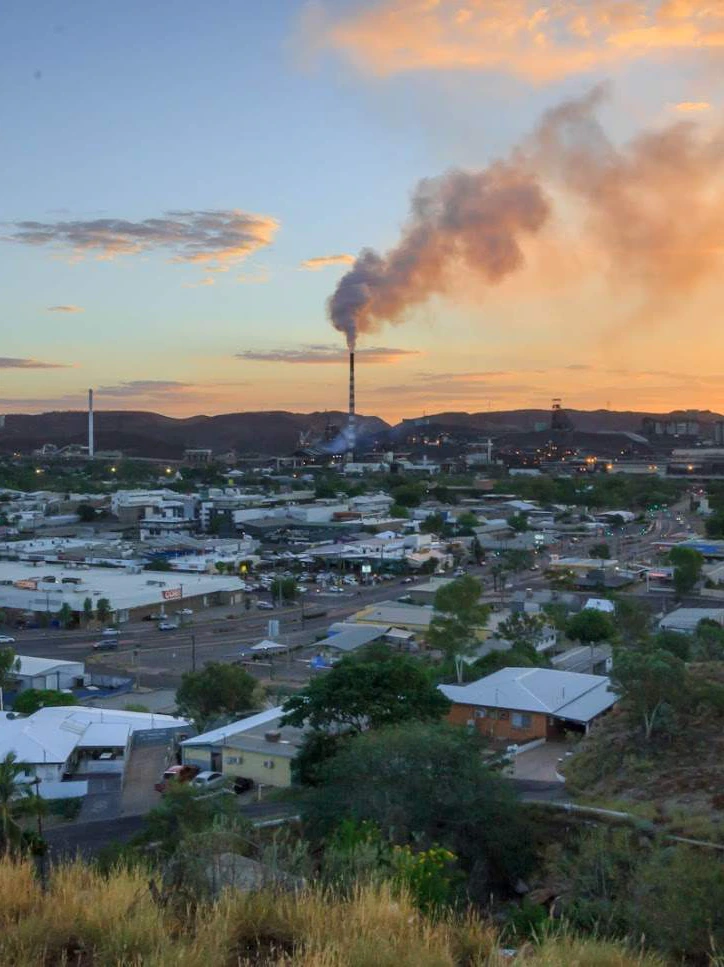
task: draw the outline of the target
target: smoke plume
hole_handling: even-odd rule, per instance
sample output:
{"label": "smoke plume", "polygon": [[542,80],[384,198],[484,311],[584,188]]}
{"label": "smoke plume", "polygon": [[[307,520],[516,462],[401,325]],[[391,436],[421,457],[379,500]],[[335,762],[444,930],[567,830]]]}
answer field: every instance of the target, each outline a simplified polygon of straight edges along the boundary
{"label": "smoke plume", "polygon": [[623,283],[636,285],[648,301],[688,291],[696,282],[719,267],[724,246],[724,140],[720,131],[707,133],[691,121],[681,121],[654,132],[644,133],[620,148],[610,141],[595,115],[604,93],[599,87],[581,99],[564,103],[546,113],[536,131],[504,159],[477,173],[457,170],[420,182],[413,193],[410,217],[398,245],[384,255],[364,248],[327,303],[332,325],[345,335],[351,350],[360,334],[374,332],[385,323],[403,323],[410,310],[438,294],[451,295],[453,270],[461,268],[486,284],[497,284],[524,266],[523,243],[539,234],[554,215],[552,197],[569,199],[582,213],[582,230],[600,256],[601,269]]}
{"label": "smoke plume", "polygon": [[351,270],[344,275],[329,302],[328,308],[334,327],[345,334],[350,349],[354,349],[358,334],[373,332],[384,322],[402,322],[407,310],[448,289],[451,267],[461,265],[493,285],[522,266],[524,260],[519,241],[523,235],[537,233],[549,216],[549,204],[536,178],[513,162],[498,162],[481,172],[452,171],[440,177],[421,181],[414,192],[411,217],[399,244],[384,257],[369,249],[363,250]]}

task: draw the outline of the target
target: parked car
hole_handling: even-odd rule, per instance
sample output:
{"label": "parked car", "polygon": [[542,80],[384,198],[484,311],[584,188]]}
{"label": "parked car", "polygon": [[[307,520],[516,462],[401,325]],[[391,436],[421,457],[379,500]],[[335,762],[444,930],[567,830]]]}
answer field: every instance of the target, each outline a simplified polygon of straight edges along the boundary
{"label": "parked car", "polygon": [[15,644],[15,638],[10,636],[0,635],[0,644],[4,645],[9,644]]}
{"label": "parked car", "polygon": [[107,639],[95,642],[91,646],[94,651],[101,651],[118,650],[118,641],[112,638],[105,638]]}
{"label": "parked car", "polygon": [[463,576],[466,574],[466,570],[464,568],[458,567],[453,572],[453,577],[458,578]]}
{"label": "parked car", "polygon": [[271,602],[265,601],[257,601],[257,608],[263,610],[273,610],[274,606]]}
{"label": "parked car", "polygon": [[169,621],[163,621],[159,623],[158,628],[160,631],[164,631],[177,630],[179,626],[177,622]]}
{"label": "parked car", "polygon": [[249,779],[241,777],[236,777],[233,784],[233,791],[237,794],[242,794],[252,789],[254,785],[253,781]]}
{"label": "parked car", "polygon": [[102,636],[107,637],[116,637],[121,634],[120,630],[115,628],[107,628],[102,631]]}
{"label": "parked car", "polygon": [[407,577],[402,579],[401,584],[408,585],[413,583],[414,579],[411,577]]}
{"label": "parked car", "polygon": [[405,594],[397,598],[398,603],[402,603],[409,604],[413,602],[412,596],[408,594]]}
{"label": "parked car", "polygon": [[225,778],[221,773],[212,771],[201,771],[190,781],[193,787],[205,789],[215,788],[223,784]]}
{"label": "parked car", "polygon": [[189,782],[199,774],[199,768],[189,765],[174,765],[165,770],[160,781],[154,785],[155,790],[163,794],[171,783],[184,783]]}
{"label": "parked car", "polygon": [[180,615],[186,616],[190,616],[194,613],[193,609],[187,608],[182,608],[184,609],[180,609],[177,613]]}

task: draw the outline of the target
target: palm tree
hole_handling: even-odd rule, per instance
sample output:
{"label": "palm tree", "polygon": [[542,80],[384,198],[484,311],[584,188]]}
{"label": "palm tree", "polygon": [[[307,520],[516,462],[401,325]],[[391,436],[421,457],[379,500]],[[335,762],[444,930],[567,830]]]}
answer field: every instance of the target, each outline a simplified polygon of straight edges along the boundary
{"label": "palm tree", "polygon": [[20,830],[13,817],[14,809],[18,799],[28,796],[30,792],[28,784],[19,782],[19,778],[26,770],[26,765],[18,760],[15,752],[9,752],[0,762],[0,827],[2,842],[5,851],[9,850],[12,839],[19,840],[20,836]]}

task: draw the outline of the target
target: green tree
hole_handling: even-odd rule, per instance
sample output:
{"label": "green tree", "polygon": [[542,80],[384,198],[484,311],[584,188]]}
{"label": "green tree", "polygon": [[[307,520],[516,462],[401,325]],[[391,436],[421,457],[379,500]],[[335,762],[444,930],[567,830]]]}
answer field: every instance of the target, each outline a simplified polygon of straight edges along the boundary
{"label": "green tree", "polygon": [[396,486],[392,491],[391,494],[396,504],[409,508],[419,507],[425,493],[424,487],[418,484],[409,483]]}
{"label": "green tree", "polygon": [[704,560],[703,556],[693,548],[681,547],[673,547],[669,554],[669,561],[674,566],[673,579],[675,590],[679,598],[691,592],[695,587],[700,578]]}
{"label": "green tree", "polygon": [[420,531],[423,533],[440,535],[445,531],[446,523],[443,513],[437,512],[432,514],[431,514],[422,521],[420,525]]}
{"label": "green tree", "polygon": [[509,617],[498,626],[498,632],[501,637],[511,642],[514,648],[532,649],[534,652],[541,639],[542,632],[547,623],[545,616],[540,614],[531,614],[519,611],[511,613]]}
{"label": "green tree", "polygon": [[221,718],[232,719],[240,717],[250,712],[255,707],[257,695],[257,682],[249,673],[239,666],[208,662],[202,670],[183,673],[176,695],[177,708],[180,714],[192,720],[200,732],[204,731],[211,722]]}
{"label": "green tree", "polygon": [[711,538],[720,539],[724,537],[724,512],[720,511],[707,518],[705,525],[706,535]]}
{"label": "green tree", "polygon": [[418,850],[441,844],[456,853],[467,867],[471,892],[485,896],[492,884],[523,875],[529,863],[527,839],[509,782],[483,764],[481,739],[477,733],[448,725],[413,723],[366,733],[345,744],[323,768],[321,784],[305,793],[301,806],[303,817],[313,836],[326,837],[340,824],[340,818],[357,822],[372,821],[400,847],[413,842]]}
{"label": "green tree", "polygon": [[708,619],[702,619],[697,625],[692,643],[693,657],[698,661],[724,661],[724,628],[715,621]]}
{"label": "green tree", "polygon": [[64,601],[58,613],[58,618],[62,627],[66,628],[73,622],[73,610],[67,602]]}
{"label": "green tree", "polygon": [[512,549],[505,552],[503,559],[506,569],[510,572],[515,574],[521,571],[530,569],[534,561],[534,555],[530,550],[520,549]]}
{"label": "green tree", "polygon": [[671,710],[681,701],[686,688],[686,668],[684,662],[669,651],[655,648],[648,649],[620,649],[615,655],[611,678],[612,684],[621,696],[622,706],[633,720],[642,723],[645,739],[649,741],[654,732],[664,722],[666,710]]}
{"label": "green tree", "polygon": [[20,830],[14,818],[20,800],[30,793],[29,784],[20,782],[20,777],[25,773],[26,765],[19,761],[15,753],[10,751],[0,761],[0,833],[3,849],[7,851],[20,840]]}
{"label": "green tree", "polygon": [[650,636],[651,628],[651,614],[648,607],[639,599],[618,598],[615,603],[614,621],[619,635],[623,643],[629,645],[639,643],[645,640]]}
{"label": "green tree", "polygon": [[457,524],[458,532],[472,536],[474,528],[478,527],[480,522],[475,514],[471,512],[464,512],[458,516],[456,523]]}
{"label": "green tree", "polygon": [[110,619],[112,612],[111,604],[108,598],[103,597],[98,599],[96,607],[96,615],[101,624],[105,624]]}
{"label": "green tree", "polygon": [[15,699],[13,703],[13,711],[23,714],[31,714],[44,707],[72,706],[79,704],[74,695],[57,690],[41,689],[28,689],[21,692]]}
{"label": "green tree", "polygon": [[156,572],[171,572],[172,567],[169,561],[163,558],[159,558],[151,561],[145,565],[145,570]]}
{"label": "green tree", "polygon": [[610,614],[591,608],[586,608],[570,618],[566,626],[566,634],[571,639],[586,644],[592,644],[604,641],[609,641],[615,636],[615,627]]}
{"label": "green tree", "polygon": [[12,685],[15,680],[15,674],[19,668],[20,664],[20,660],[17,656],[13,648],[9,647],[0,648],[0,688],[7,689]]}
{"label": "green tree", "polygon": [[390,517],[398,519],[409,519],[409,511],[406,506],[396,502],[392,504],[388,512]]}
{"label": "green tree", "polygon": [[589,548],[589,556],[593,558],[604,559],[609,559],[611,556],[609,544],[605,542],[601,542],[593,545]]}
{"label": "green tree", "polygon": [[93,600],[89,597],[85,597],[83,604],[83,613],[86,624],[93,620],[94,614]]}
{"label": "green tree", "polygon": [[283,578],[275,578],[271,586],[271,593],[274,601],[294,602],[298,595],[296,580],[292,577],[285,577]]}
{"label": "green tree", "polygon": [[80,503],[77,508],[77,512],[80,522],[85,523],[90,523],[96,520],[97,515],[95,508],[90,504],[86,503]]}
{"label": "green tree", "polygon": [[528,514],[523,512],[519,512],[513,514],[507,518],[507,523],[509,527],[517,533],[521,533],[529,530]]}
{"label": "green tree", "polygon": [[390,654],[388,658],[371,661],[350,656],[344,658],[323,675],[311,680],[306,688],[289,698],[284,706],[283,723],[299,727],[305,724],[316,730],[331,731],[339,730],[357,732],[410,721],[437,721],[446,714],[450,703],[430,681],[421,663],[407,656]]}
{"label": "green tree", "polygon": [[432,647],[441,651],[448,658],[469,653],[477,644],[476,629],[485,627],[491,609],[486,605],[480,604],[481,586],[480,581],[469,575],[467,575],[442,587],[436,593],[434,601],[435,613],[429,627],[428,642]]}
{"label": "green tree", "polygon": [[[688,635],[667,629],[660,629],[653,638],[653,647],[656,649],[667,651],[674,655],[681,660],[685,662],[689,660],[691,651],[691,639]],[[643,638],[643,647],[646,648],[646,640]]]}

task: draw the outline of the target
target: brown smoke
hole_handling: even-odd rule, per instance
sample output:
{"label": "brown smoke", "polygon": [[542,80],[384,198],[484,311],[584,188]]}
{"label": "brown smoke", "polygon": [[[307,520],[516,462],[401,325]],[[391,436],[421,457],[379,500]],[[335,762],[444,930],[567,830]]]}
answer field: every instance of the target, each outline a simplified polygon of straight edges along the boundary
{"label": "brown smoke", "polygon": [[358,334],[376,331],[382,324],[403,322],[410,310],[437,294],[450,295],[452,270],[461,268],[488,284],[496,284],[525,265],[521,242],[541,232],[553,213],[544,187],[549,186],[572,197],[584,211],[584,227],[617,280],[638,285],[646,298],[685,292],[718,266],[724,247],[724,140],[720,131],[706,134],[694,121],[680,121],[656,132],[641,134],[622,147],[613,146],[594,114],[604,94],[597,88],[582,99],[565,103],[547,113],[533,135],[511,153],[510,158],[477,172],[452,171],[440,177],[421,181],[413,194],[411,216],[398,245],[383,256],[370,249],[363,250],[330,299],[327,307],[334,327],[344,333],[352,349]]}
{"label": "brown smoke", "polygon": [[420,181],[413,196],[411,217],[399,244],[384,257],[369,249],[363,250],[351,270],[344,275],[329,302],[329,314],[335,327],[346,335],[349,347],[353,349],[358,333],[375,331],[384,322],[402,322],[407,311],[435,294],[448,292],[450,268],[460,265],[492,284],[523,266],[520,237],[540,231],[550,213],[548,203],[536,178],[513,163],[498,162],[481,172],[452,171],[441,177]]}

